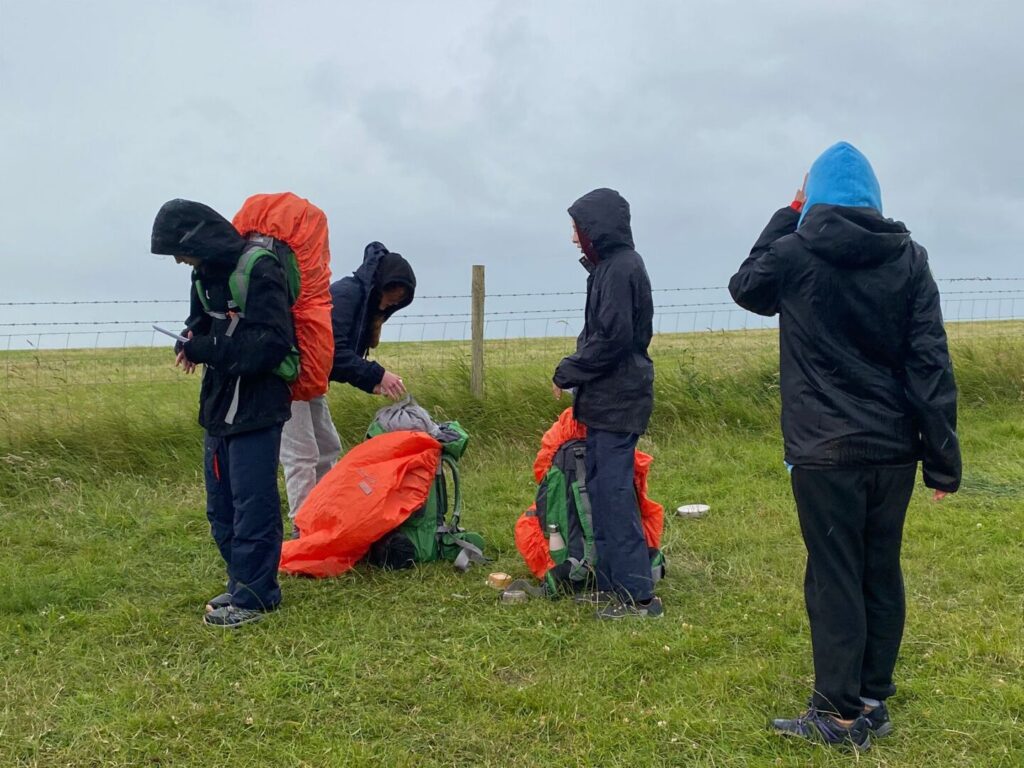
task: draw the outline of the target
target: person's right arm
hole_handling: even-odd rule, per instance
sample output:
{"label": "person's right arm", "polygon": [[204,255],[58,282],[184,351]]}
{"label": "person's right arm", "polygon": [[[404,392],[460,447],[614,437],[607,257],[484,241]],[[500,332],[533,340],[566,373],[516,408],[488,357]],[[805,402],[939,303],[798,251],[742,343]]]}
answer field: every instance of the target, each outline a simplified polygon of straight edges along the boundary
{"label": "person's right arm", "polygon": [[776,212],[755,243],[748,257],[730,281],[729,290],[735,302],[743,308],[760,315],[771,316],[778,313],[781,301],[781,277],[784,266],[773,247],[774,242],[796,231],[805,199],[806,174],[803,185],[796,193],[792,203]]}
{"label": "person's right arm", "polygon": [[[196,277],[193,271],[190,295],[190,312],[181,335],[190,339],[196,336],[208,334],[211,326],[211,318],[207,315],[198,295],[195,281]],[[185,373],[193,373],[196,367],[195,363],[187,359],[183,350],[183,342],[177,341],[174,348],[176,356],[175,366],[183,368]]]}
{"label": "person's right arm", "polygon": [[379,363],[365,359],[349,343],[350,337],[356,330],[366,310],[364,297],[358,284],[345,280],[332,291],[333,306],[332,311],[332,324],[335,348],[331,380],[344,383],[348,383],[368,393],[373,394],[384,378],[385,370]]}
{"label": "person's right arm", "polygon": [[749,255],[729,282],[729,291],[735,302],[743,308],[760,315],[771,316],[778,313],[780,306],[781,275],[784,266],[773,247],[775,241],[796,231],[800,213],[795,203],[776,212],[755,243]]}
{"label": "person's right arm", "polygon": [[561,390],[578,387],[593,381],[605,375],[631,352],[634,339],[633,316],[637,293],[641,290],[639,277],[634,274],[615,273],[613,265],[608,268],[601,286],[595,286],[592,300],[596,306],[588,336],[577,348],[576,352],[564,358],[557,367],[552,380],[556,389]]}
{"label": "person's right arm", "polygon": [[939,292],[928,266],[926,251],[914,243],[921,257],[918,271],[914,277],[906,368],[906,391],[924,447],[922,467],[925,486],[940,492],[951,493],[957,491],[961,482],[962,464],[957,431],[957,390],[942,317]]}
{"label": "person's right arm", "polygon": [[232,335],[213,336],[207,335],[196,335],[182,346],[186,357],[190,362],[211,365],[230,376],[248,376],[271,373],[285,358],[293,347],[294,329],[284,269],[275,259],[268,257],[258,260],[252,268],[244,317],[240,317]]}

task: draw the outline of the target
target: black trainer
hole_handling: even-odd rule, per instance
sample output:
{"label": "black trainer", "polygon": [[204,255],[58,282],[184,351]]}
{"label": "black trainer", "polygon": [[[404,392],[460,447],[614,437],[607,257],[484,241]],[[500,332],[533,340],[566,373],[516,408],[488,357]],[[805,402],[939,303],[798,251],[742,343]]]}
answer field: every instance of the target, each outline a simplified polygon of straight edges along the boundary
{"label": "black trainer", "polygon": [[890,734],[892,730],[892,725],[887,707],[884,701],[876,707],[864,713],[863,718],[867,721],[872,737],[881,738]]}
{"label": "black trainer", "polygon": [[803,714],[793,719],[777,719],[772,722],[772,729],[781,735],[801,738],[808,741],[820,743],[830,746],[839,746],[850,747],[857,751],[866,751],[871,747],[870,730],[867,719],[863,716],[859,717],[849,726],[845,726],[838,722],[835,717],[811,707]]}

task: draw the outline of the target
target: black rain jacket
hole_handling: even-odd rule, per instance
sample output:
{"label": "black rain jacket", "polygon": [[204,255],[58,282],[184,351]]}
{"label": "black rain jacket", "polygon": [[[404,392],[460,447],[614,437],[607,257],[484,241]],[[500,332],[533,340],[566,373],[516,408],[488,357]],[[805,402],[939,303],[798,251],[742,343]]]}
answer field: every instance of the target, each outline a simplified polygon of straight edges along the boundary
{"label": "black rain jacket", "polygon": [[654,365],[647,351],[652,337],[653,305],[650,281],[642,257],[634,250],[628,202],[612,189],[597,189],[580,198],[569,209],[585,255],[580,261],[589,271],[584,329],[578,338],[576,352],[562,360],[555,371],[553,382],[562,389],[575,388],[574,417],[590,428],[614,432],[642,434],[647,430],[654,402]]}
{"label": "black rain jacket", "polygon": [[[247,243],[232,224],[206,205],[181,199],[168,201],[159,211],[152,227],[152,253],[192,257],[201,261],[192,274],[191,309],[184,334],[191,330],[195,338],[179,347],[190,361],[205,364],[200,395],[199,422],[211,436],[224,436],[262,429],[285,422],[290,416],[290,386],[272,371],[282,362],[294,344],[294,329],[284,270],[277,260],[265,256],[257,261],[251,273],[245,313],[230,336],[226,335],[231,321],[208,316],[198,296],[196,280],[200,279],[213,310],[227,314],[230,295],[227,281]],[[237,388],[239,405],[229,424],[229,412]]]}
{"label": "black rain jacket", "polygon": [[399,284],[405,286],[407,291],[405,300],[385,311],[381,320],[385,321],[396,312],[412,303],[417,283],[412,268],[400,254],[392,253],[382,244],[375,241],[366,246],[362,265],[352,274],[337,281],[330,286],[332,301],[332,324],[335,348],[334,359],[330,380],[350,384],[370,394],[383,378],[385,370],[379,363],[365,359],[370,347],[373,327],[381,292],[386,285]]}
{"label": "black rain jacket", "polygon": [[886,219],[875,209],[818,204],[809,210],[798,230],[798,213],[788,206],[773,216],[728,287],[736,303],[758,315],[780,315],[780,363],[783,431],[786,460],[793,465],[811,467],[898,465],[922,460],[926,486],[949,492],[959,489],[962,461],[957,434],[957,391],[942,318],[938,288],[930,272],[925,249],[914,242],[904,224]]}

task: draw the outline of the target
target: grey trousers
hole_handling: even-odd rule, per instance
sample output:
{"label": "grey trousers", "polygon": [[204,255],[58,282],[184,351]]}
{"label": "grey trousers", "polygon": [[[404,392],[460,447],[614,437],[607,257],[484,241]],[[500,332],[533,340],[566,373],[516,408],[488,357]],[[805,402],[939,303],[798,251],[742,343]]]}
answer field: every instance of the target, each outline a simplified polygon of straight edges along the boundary
{"label": "grey trousers", "polygon": [[310,492],[338,460],[342,448],[340,439],[331,417],[326,397],[321,396],[308,401],[293,401],[291,405],[291,417],[284,425],[281,438],[280,459],[284,472],[290,519],[294,520],[296,514]]}

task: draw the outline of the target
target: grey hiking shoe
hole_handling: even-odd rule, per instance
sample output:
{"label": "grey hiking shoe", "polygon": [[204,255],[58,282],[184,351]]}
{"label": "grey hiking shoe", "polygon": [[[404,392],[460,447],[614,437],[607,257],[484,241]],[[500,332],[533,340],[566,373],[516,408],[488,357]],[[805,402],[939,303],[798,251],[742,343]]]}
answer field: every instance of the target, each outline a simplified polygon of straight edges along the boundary
{"label": "grey hiking shoe", "polygon": [[224,608],[231,605],[231,594],[227,592],[218,595],[208,601],[205,607],[205,612],[208,614],[220,608]]}
{"label": "grey hiking shoe", "polygon": [[205,625],[227,628],[235,628],[262,620],[265,615],[263,611],[241,608],[231,605],[213,610],[204,616]]}
{"label": "grey hiking shoe", "polygon": [[867,721],[868,727],[873,737],[880,738],[884,737],[890,734],[893,728],[885,701],[881,702],[878,706],[864,713],[863,718]]}
{"label": "grey hiking shoe", "polygon": [[771,725],[773,731],[783,736],[800,738],[809,741],[837,747],[848,747],[858,751],[867,751],[871,745],[871,734],[866,717],[860,716],[849,726],[845,726],[838,722],[834,716],[811,707],[804,713],[792,719],[775,719]]}
{"label": "grey hiking shoe", "polygon": [[628,618],[661,618],[664,614],[663,604],[659,597],[654,597],[646,603],[617,601],[609,603],[595,613],[598,620],[612,620]]}

